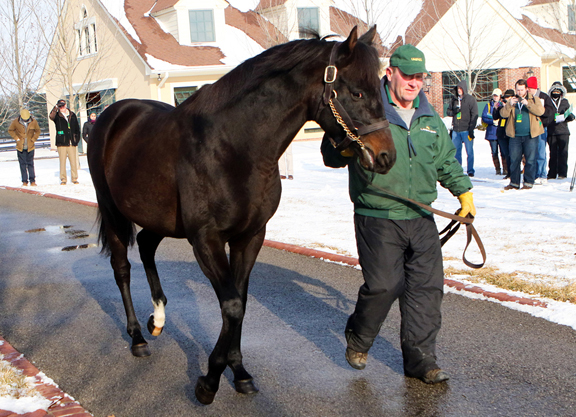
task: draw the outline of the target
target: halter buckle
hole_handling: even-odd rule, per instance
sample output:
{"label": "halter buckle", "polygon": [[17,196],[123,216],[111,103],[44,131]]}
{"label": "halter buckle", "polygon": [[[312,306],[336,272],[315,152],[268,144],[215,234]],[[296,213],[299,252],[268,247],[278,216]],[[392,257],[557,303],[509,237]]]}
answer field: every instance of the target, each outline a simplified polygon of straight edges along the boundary
{"label": "halter buckle", "polygon": [[332,65],[328,65],[325,69],[324,78],[324,82],[328,84],[334,83],[336,79],[337,75],[337,70],[336,66]]}

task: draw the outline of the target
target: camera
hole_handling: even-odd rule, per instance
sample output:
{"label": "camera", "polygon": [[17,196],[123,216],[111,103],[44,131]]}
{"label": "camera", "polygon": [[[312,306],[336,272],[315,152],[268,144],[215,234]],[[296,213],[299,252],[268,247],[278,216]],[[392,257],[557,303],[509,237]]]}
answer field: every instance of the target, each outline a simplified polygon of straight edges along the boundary
{"label": "camera", "polygon": [[66,107],[66,103],[64,102],[58,102],[57,105],[58,108],[62,108]]}
{"label": "camera", "polygon": [[523,100],[523,97],[519,96],[521,95],[516,94],[515,96],[517,99],[519,101]]}

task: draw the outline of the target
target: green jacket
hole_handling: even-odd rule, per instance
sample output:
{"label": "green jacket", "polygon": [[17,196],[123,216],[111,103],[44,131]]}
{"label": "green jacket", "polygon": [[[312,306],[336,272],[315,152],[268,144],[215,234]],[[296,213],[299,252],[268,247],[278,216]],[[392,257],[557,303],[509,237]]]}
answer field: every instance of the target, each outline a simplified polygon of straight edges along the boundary
{"label": "green jacket", "polygon": [[455,158],[455,150],[442,119],[429,104],[424,93],[420,92],[414,103],[416,108],[409,130],[389,100],[386,85],[383,80],[381,87],[386,116],[389,121],[397,154],[396,163],[386,175],[378,174],[363,169],[357,162],[357,157],[345,157],[335,150],[325,135],[321,147],[325,165],[336,168],[349,166],[349,191],[356,213],[366,216],[396,220],[406,220],[431,215],[429,212],[409,203],[386,195],[368,187],[368,183],[358,174],[357,167],[376,185],[399,195],[430,205],[437,197],[437,181],[456,197],[472,189],[471,181]]}

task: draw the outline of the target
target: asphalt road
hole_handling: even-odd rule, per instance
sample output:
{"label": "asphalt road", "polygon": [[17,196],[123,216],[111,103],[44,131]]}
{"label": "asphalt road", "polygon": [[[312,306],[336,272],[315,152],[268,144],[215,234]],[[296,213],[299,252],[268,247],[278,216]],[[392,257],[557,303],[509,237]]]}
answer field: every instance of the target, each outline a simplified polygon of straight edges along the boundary
{"label": "asphalt road", "polygon": [[[231,372],[225,371],[214,404],[202,407],[193,396],[196,379],[207,371],[207,359],[220,330],[220,313],[214,292],[196,263],[188,243],[167,238],[160,246],[156,260],[168,300],[166,328],[160,337],[147,336],[153,353],[149,358],[132,358],[125,329],[125,314],[108,259],[101,256],[96,246],[95,209],[77,204],[0,189],[0,334],[95,416],[137,417],[192,416],[576,416],[576,331],[496,304],[447,294],[443,306],[443,327],[438,340],[438,361],[453,376],[447,384],[431,386],[403,376],[399,343],[399,312],[395,305],[371,351],[365,371],[350,369],[345,360],[343,330],[347,316],[351,313],[361,278],[359,270],[264,247],[253,272],[243,334],[244,363],[261,391],[254,396],[243,396],[234,391]],[[136,310],[143,328],[152,309],[148,286],[136,249],[131,251],[133,296]],[[68,250],[62,248],[88,244],[87,248]]]}

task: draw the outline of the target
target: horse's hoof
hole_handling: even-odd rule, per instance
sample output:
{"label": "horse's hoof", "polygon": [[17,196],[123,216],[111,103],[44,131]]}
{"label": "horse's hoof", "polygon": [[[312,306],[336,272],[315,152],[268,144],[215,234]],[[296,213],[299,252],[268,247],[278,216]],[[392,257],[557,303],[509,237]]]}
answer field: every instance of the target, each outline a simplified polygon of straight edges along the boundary
{"label": "horse's hoof", "polygon": [[234,381],[235,389],[238,393],[245,394],[254,394],[258,392],[258,388],[254,384],[252,379],[247,379],[245,380],[236,380]]}
{"label": "horse's hoof", "polygon": [[162,333],[163,329],[162,327],[159,328],[154,326],[154,316],[152,315],[150,315],[147,325],[148,331],[149,331],[151,335],[156,337],[158,336]]}
{"label": "horse's hoof", "polygon": [[205,382],[205,377],[201,376],[203,377],[199,377],[195,389],[195,394],[198,401],[202,404],[207,405],[211,404],[214,400],[216,393],[208,390],[201,385]]}
{"label": "horse's hoof", "polygon": [[131,347],[131,351],[134,357],[146,357],[151,355],[151,352],[149,348],[147,343],[139,343],[141,344],[134,345]]}

